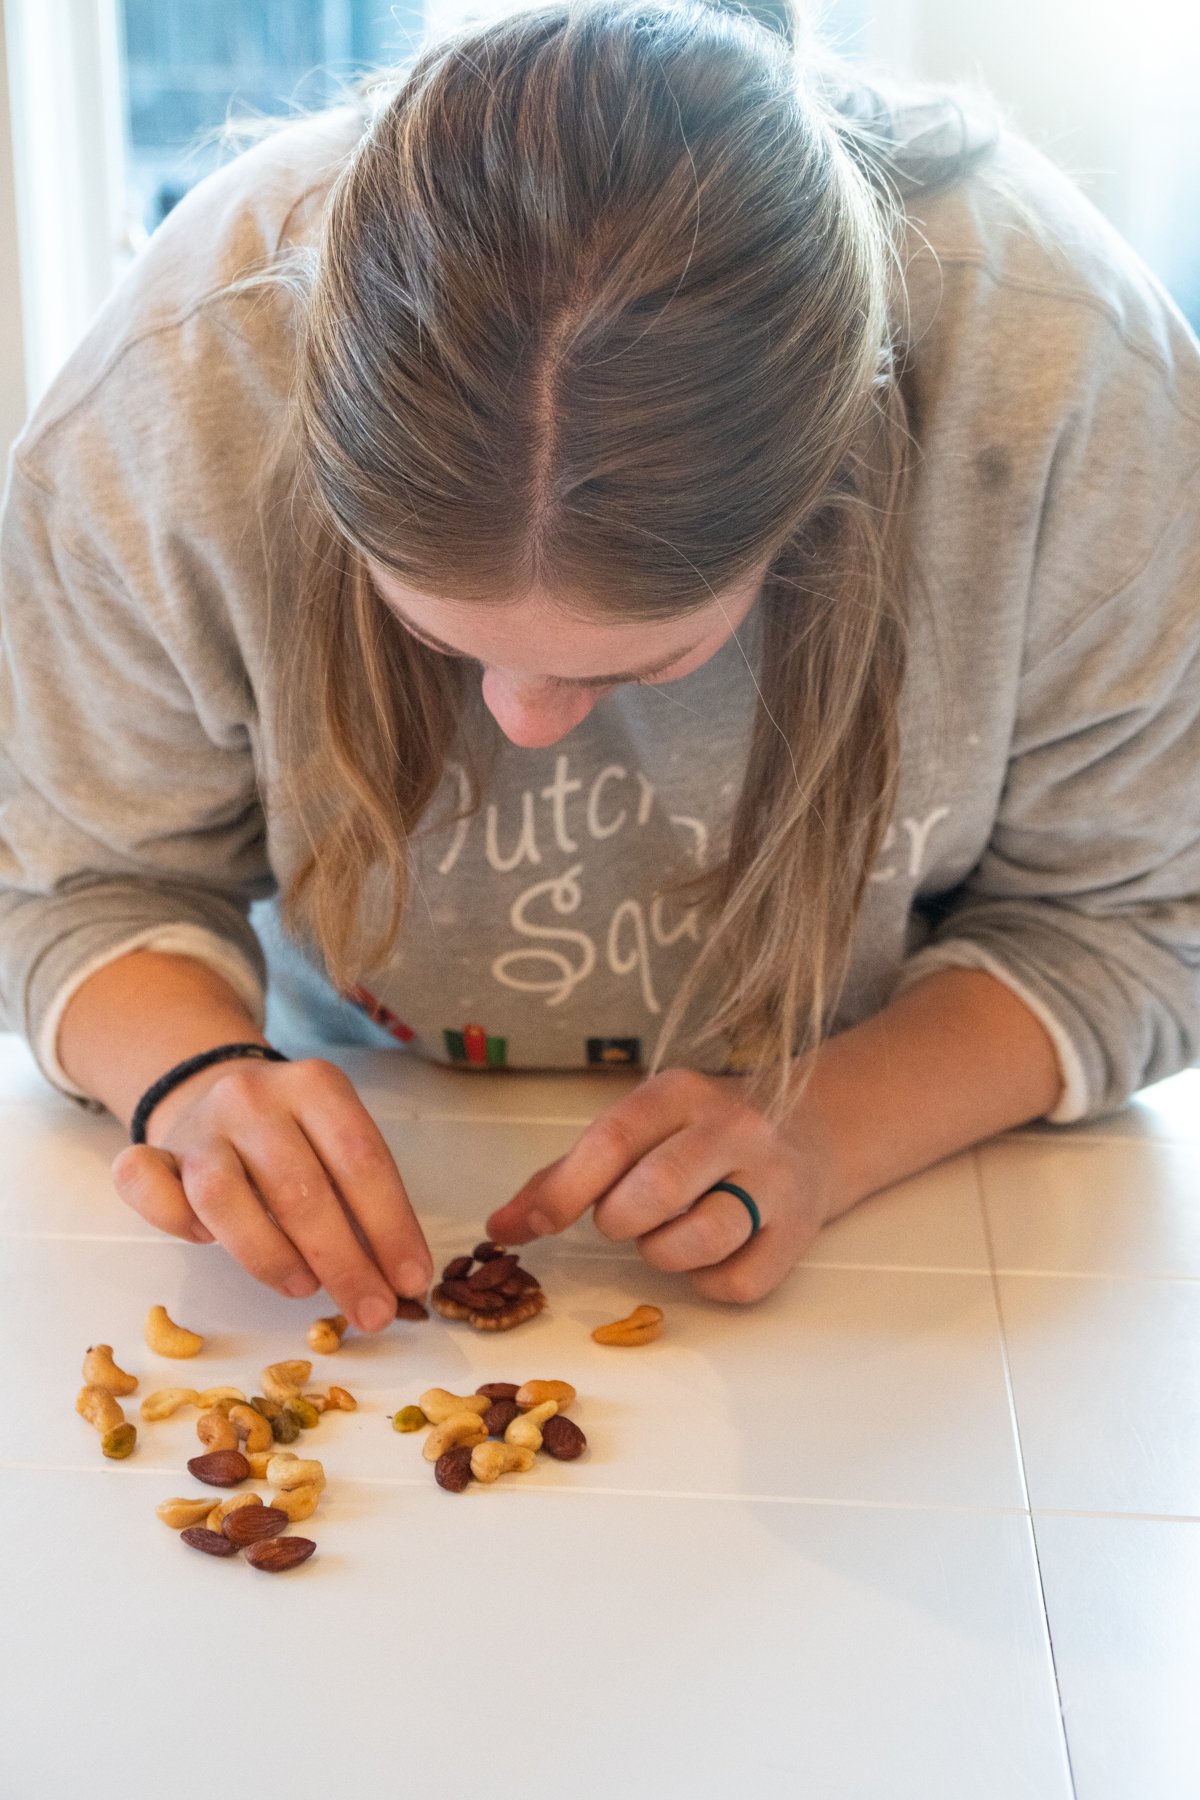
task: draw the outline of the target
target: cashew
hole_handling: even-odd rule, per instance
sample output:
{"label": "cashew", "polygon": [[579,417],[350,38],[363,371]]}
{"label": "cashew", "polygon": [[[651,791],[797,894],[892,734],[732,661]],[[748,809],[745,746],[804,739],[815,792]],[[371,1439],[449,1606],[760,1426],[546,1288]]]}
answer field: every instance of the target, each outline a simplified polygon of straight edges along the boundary
{"label": "cashew", "polygon": [[265,1396],[282,1404],[291,1395],[299,1393],[313,1372],[311,1361],[298,1359],[269,1365],[262,1370],[260,1379],[263,1392]]}
{"label": "cashew", "polygon": [[487,1396],[479,1395],[459,1396],[440,1388],[432,1388],[421,1395],[418,1404],[432,1424],[439,1425],[453,1416],[467,1412],[473,1412],[481,1415],[487,1411],[491,1403]]}
{"label": "cashew", "polygon": [[102,1434],[113,1430],[124,1422],[124,1412],[118,1401],[105,1389],[96,1385],[87,1385],[80,1390],[76,1402],[76,1412]]}
{"label": "cashew", "polygon": [[156,1509],[156,1516],[172,1529],[181,1530],[198,1524],[208,1516],[211,1505],[211,1497],[205,1496],[200,1498],[175,1497],[162,1502]]}
{"label": "cashew", "polygon": [[534,1380],[525,1382],[517,1391],[514,1397],[517,1406],[526,1411],[549,1400],[555,1400],[559,1413],[565,1413],[576,1398],[576,1389],[567,1382],[556,1380]]}
{"label": "cashew", "polygon": [[211,1451],[239,1448],[239,1435],[232,1423],[220,1412],[214,1409],[201,1414],[196,1423],[196,1433],[201,1443]]}
{"label": "cashew", "polygon": [[278,1491],[271,1496],[269,1504],[284,1511],[290,1522],[299,1522],[311,1516],[318,1506],[322,1489],[315,1485],[310,1484],[291,1489]]}
{"label": "cashew", "polygon": [[319,1489],[325,1487],[326,1479],[323,1466],[318,1460],[276,1456],[267,1465],[266,1479],[273,1485],[284,1491],[312,1484]]}
{"label": "cashew", "polygon": [[235,1404],[246,1403],[246,1396],[241,1389],[231,1386],[216,1386],[202,1391],[197,1395],[196,1404],[202,1410],[209,1410],[215,1407],[223,1407],[226,1403]]}
{"label": "cashew", "polygon": [[245,1451],[262,1451],[270,1448],[274,1441],[270,1422],[249,1405],[236,1404],[231,1407],[227,1422],[235,1430],[238,1440],[243,1443]]}
{"label": "cashew", "polygon": [[342,1339],[348,1327],[348,1319],[343,1315],[338,1314],[330,1317],[317,1318],[308,1328],[307,1341],[310,1348],[317,1354],[332,1354],[340,1349]]}
{"label": "cashew", "polygon": [[510,1445],[526,1448],[532,1452],[539,1450],[542,1444],[541,1424],[560,1410],[557,1401],[550,1399],[532,1408],[511,1421],[504,1434],[504,1441]]}
{"label": "cashew", "polygon": [[102,1344],[90,1347],[85,1354],[82,1371],[85,1384],[102,1387],[115,1396],[126,1396],[133,1393],[138,1387],[138,1378],[122,1370],[115,1364],[111,1345]]}
{"label": "cashew", "polygon": [[471,1471],[476,1480],[483,1483],[495,1482],[501,1474],[508,1472],[527,1472],[534,1464],[534,1450],[527,1448],[489,1440],[473,1447],[471,1458]]}
{"label": "cashew", "polygon": [[276,1455],[282,1454],[273,1446],[268,1449],[260,1451],[252,1451],[244,1447],[242,1452],[250,1466],[252,1477],[257,1480],[266,1480],[266,1468]]}
{"label": "cashew", "polygon": [[354,1396],[342,1387],[334,1385],[329,1388],[328,1396],[330,1407],[335,1410],[351,1412],[357,1409],[357,1401]]}
{"label": "cashew", "polygon": [[608,1345],[631,1346],[651,1342],[660,1335],[664,1316],[659,1308],[648,1305],[641,1305],[625,1318],[593,1330],[592,1337],[599,1344]]}
{"label": "cashew", "polygon": [[316,1410],[318,1415],[322,1414],[331,1407],[328,1395],[317,1391],[302,1393],[301,1398]]}
{"label": "cashew", "polygon": [[184,1388],[168,1388],[149,1395],[141,1402],[140,1415],[144,1421],[153,1422],[167,1418],[186,1405],[201,1405],[201,1396],[196,1390]]}
{"label": "cashew", "polygon": [[230,1513],[246,1506],[260,1506],[262,1503],[260,1495],[248,1491],[233,1495],[217,1504],[207,1514],[206,1521],[207,1529],[220,1532],[222,1520]]}
{"label": "cashew", "polygon": [[196,1355],[203,1346],[204,1340],[202,1336],[176,1324],[171,1320],[164,1306],[156,1305],[150,1309],[146,1320],[145,1337],[148,1347],[157,1354],[167,1357],[183,1359]]}
{"label": "cashew", "polygon": [[423,1447],[424,1459],[434,1462],[447,1450],[461,1444],[475,1445],[487,1438],[487,1431],[480,1414],[474,1411],[455,1413],[430,1431]]}

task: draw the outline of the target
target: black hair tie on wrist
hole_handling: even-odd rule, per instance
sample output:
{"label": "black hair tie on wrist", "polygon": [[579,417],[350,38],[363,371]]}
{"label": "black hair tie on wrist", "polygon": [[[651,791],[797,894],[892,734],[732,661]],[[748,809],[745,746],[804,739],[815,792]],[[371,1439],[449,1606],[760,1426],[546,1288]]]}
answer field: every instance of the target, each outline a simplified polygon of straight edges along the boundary
{"label": "black hair tie on wrist", "polygon": [[289,1058],[271,1046],[255,1042],[244,1042],[223,1045],[196,1055],[170,1068],[142,1095],[133,1113],[130,1130],[131,1144],[146,1143],[146,1127],[151,1113],[163,1098],[188,1077],[224,1060],[248,1058],[287,1063]]}

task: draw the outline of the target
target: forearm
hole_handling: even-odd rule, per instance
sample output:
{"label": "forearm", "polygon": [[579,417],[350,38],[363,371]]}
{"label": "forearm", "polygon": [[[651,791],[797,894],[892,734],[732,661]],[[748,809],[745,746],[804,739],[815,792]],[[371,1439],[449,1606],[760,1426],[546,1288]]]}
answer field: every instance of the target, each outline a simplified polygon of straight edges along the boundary
{"label": "forearm", "polygon": [[784,1129],[796,1142],[815,1132],[824,1143],[833,1171],[831,1219],[867,1196],[993,1134],[1044,1116],[1057,1101],[1062,1083],[1057,1058],[1047,1032],[1026,1006],[1004,985],[983,971],[955,968],[938,970],[905,991],[880,1013],[825,1043],[814,1060],[811,1077]]}
{"label": "forearm", "polygon": [[[59,1030],[58,1053],[63,1069],[75,1085],[100,1100],[127,1126],[141,1094],[165,1071],[186,1058],[230,1041],[267,1041],[233,989],[215,971],[189,957],[150,951],[133,951],[104,966],[80,986],[67,1005]],[[192,1076],[154,1109],[153,1129],[160,1129],[177,1096],[195,1096],[197,1086],[228,1072],[225,1064]]]}

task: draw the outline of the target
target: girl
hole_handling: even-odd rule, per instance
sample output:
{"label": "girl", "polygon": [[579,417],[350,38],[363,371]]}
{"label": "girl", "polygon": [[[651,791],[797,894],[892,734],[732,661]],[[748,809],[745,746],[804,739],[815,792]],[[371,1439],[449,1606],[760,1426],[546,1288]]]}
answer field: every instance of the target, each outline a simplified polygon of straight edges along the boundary
{"label": "girl", "polygon": [[225,1247],[262,1281],[297,1297],[321,1284],[363,1330],[380,1329],[432,1273],[402,1176],[348,1078],[322,1057],[285,1062],[263,1036],[266,960],[247,908],[278,891],[294,975],[367,1036],[449,1061],[546,1069],[626,1061],[646,1074],[487,1225],[513,1245],[581,1216],[714,1299],[754,1300],[779,1283],[825,1222],[887,1184],[1008,1126],[1094,1117],[1197,1054],[1200,944],[1200,523],[1200,353],[1172,303],[1070,184],[1016,137],[939,102],[886,97],[794,35],[698,0],[564,0],[444,40],[357,104],[283,129],[201,184],[163,224],[17,443],[4,521],[0,970],[5,1021],[24,1030],[50,1082],[133,1125],[113,1173],[124,1199],[162,1230]]}

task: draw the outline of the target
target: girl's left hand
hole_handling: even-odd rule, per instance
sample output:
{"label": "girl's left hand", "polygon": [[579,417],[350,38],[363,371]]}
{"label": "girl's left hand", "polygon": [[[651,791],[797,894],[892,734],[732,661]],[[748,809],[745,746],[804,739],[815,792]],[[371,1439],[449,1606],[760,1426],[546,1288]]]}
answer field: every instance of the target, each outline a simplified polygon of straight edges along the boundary
{"label": "girl's left hand", "polygon": [[[494,1240],[512,1246],[564,1229],[592,1206],[597,1229],[614,1241],[635,1241],[642,1257],[656,1269],[689,1273],[696,1289],[707,1298],[736,1302],[757,1301],[776,1287],[815,1238],[830,1212],[833,1188],[831,1164],[815,1135],[800,1145],[788,1141],[763,1113],[747,1103],[740,1078],[673,1070],[652,1077],[596,1119],[567,1154],[532,1177],[515,1197],[488,1219],[486,1229]],[[758,1205],[762,1228],[752,1240],[749,1210],[733,1195],[706,1191],[723,1179],[744,1187]]]}

